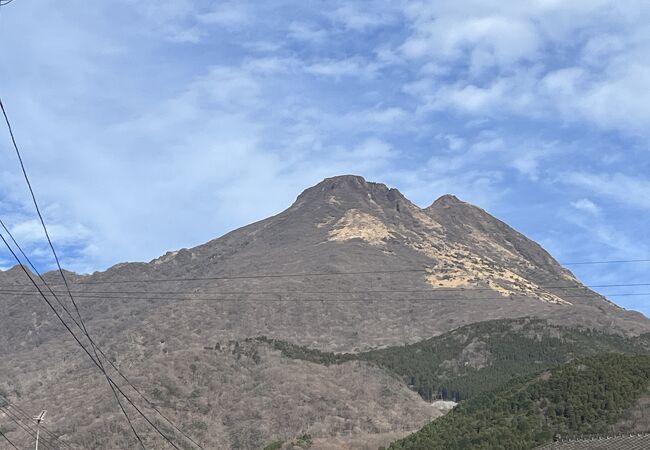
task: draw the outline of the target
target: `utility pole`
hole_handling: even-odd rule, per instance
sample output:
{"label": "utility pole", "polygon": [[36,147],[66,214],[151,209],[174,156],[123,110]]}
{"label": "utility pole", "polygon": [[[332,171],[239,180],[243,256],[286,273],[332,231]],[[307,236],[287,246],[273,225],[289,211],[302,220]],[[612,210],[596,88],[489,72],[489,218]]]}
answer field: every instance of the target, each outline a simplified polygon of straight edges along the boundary
{"label": "utility pole", "polygon": [[43,410],[38,416],[33,418],[33,419],[36,423],[37,427],[36,440],[36,445],[35,449],[38,450],[39,446],[40,429],[40,425],[42,421],[43,423],[44,417],[47,411]]}

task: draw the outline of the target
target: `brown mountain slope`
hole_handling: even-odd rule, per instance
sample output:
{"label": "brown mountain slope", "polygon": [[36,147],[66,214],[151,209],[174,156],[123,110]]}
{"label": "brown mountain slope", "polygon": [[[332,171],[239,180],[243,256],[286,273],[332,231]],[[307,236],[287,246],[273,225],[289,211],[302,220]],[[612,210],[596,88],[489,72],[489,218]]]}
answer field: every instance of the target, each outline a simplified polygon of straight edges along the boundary
{"label": "brown mountain slope", "polygon": [[542,283],[541,276],[548,275],[556,279],[573,278],[572,274],[557,263],[550,254],[543,249],[540,245],[522,235],[503,222],[495,218],[480,208],[462,201],[452,195],[444,195],[423,211],[444,226],[446,240],[470,247],[474,250],[483,254],[488,254],[504,265],[515,265],[519,272]]}
{"label": "brown mountain slope", "polygon": [[[327,179],[302,193],[291,207],[276,216],[242,228],[196,248],[170,253],[148,264],[126,264],[90,277],[88,281],[143,278],[235,276],[245,274],[373,272],[426,269],[426,272],[370,273],[365,274],[207,281],[192,283],[164,283],[168,291],[194,289],[203,292],[252,292],[247,295],[230,295],[236,299],[273,299],[275,303],[250,302],[235,309],[243,316],[251,309],[254,328],[245,334],[257,329],[286,338],[308,339],[317,345],[342,349],[399,343],[433,335],[472,321],[525,315],[548,317],[627,332],[646,331],[649,322],[639,314],[625,311],[584,287],[540,246],[480,209],[446,195],[424,210],[419,208],[394,189],[352,175]],[[290,316],[307,330],[295,330],[281,318],[282,314]],[[259,324],[260,307],[268,323]],[[237,332],[237,323],[229,327]]]}
{"label": "brown mountain slope", "polygon": [[[432,336],[473,321],[522,316],[537,316],[629,333],[647,331],[649,321],[640,314],[623,310],[585,287],[541,247],[482,210],[446,195],[422,210],[396,190],[351,175],[327,179],[302,193],[291,207],[278,215],[239,229],[200,246],[169,253],[149,263],[124,263],[90,276],[70,275],[85,314],[111,333],[128,330],[145,320],[155,323],[170,342],[187,345],[184,329],[198,345],[207,334],[211,339],[238,338],[264,334],[326,349],[345,350],[409,342]],[[59,326],[48,327],[51,318],[32,296],[5,296],[4,308],[16,319],[7,324],[9,337],[16,335],[33,343],[59,332]],[[19,283],[30,289],[17,269],[0,273],[0,284]],[[325,276],[253,277],[258,274],[299,274],[303,273],[329,273]],[[246,275],[252,278],[204,279]],[[146,284],[140,280],[161,280]]]}
{"label": "brown mountain slope", "polygon": [[[539,246],[480,209],[446,195],[424,210],[419,208],[394,189],[353,176],[329,178],[302,193],[288,209],[275,216],[244,227],[198,247],[171,252],[148,263],[125,263],[88,276],[68,275],[89,330],[126,373],[148,388],[149,395],[170,383],[184,393],[196,391],[197,399],[174,415],[188,423],[211,414],[210,427],[221,422],[214,445],[241,441],[240,449],[274,436],[269,417],[294,410],[292,404],[302,398],[300,418],[291,416],[292,429],[316,430],[315,436],[337,435],[340,425],[354,428],[351,409],[361,396],[371,404],[382,404],[382,375],[366,368],[339,374],[306,365],[298,368],[276,355],[262,356],[265,392],[245,387],[242,378],[254,384],[258,371],[241,366],[242,360],[225,353],[212,362],[205,359],[203,347],[253,336],[265,335],[320,349],[346,351],[418,341],[472,322],[501,318],[534,316],[632,334],[650,330],[649,320],[637,313],[623,310],[585,287]],[[35,294],[18,268],[0,273],[0,284],[6,289],[0,296],[0,353],[0,389],[37,410],[44,402],[51,411],[75,411],[75,425],[97,430],[102,422],[120,421],[103,380],[89,370],[88,363]],[[318,385],[337,379],[366,380],[372,388],[358,390],[357,399],[325,389],[321,394],[324,404],[308,400]],[[395,432],[406,425],[382,405],[374,419],[386,427],[357,426],[357,432]],[[418,428],[430,412],[402,392],[393,399]],[[252,403],[249,422],[262,431],[243,439],[237,425],[242,403]],[[273,381],[290,377],[297,371],[305,382],[285,391]],[[285,407],[267,399],[267,394],[289,396]],[[200,391],[210,377],[218,378],[210,394]],[[71,433],[71,422],[61,417],[51,420]],[[254,275],[315,274],[306,276],[258,276]],[[55,273],[46,277],[59,284]]]}

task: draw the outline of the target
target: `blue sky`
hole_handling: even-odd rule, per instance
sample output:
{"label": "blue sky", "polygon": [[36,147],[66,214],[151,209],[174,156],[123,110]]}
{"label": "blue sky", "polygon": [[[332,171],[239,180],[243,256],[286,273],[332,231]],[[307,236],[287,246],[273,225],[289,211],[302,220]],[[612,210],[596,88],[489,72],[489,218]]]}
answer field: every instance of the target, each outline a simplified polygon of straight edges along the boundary
{"label": "blue sky", "polygon": [[[267,1],[117,0],[110,2],[17,0],[0,10],[0,86],[37,193],[67,268],[83,272],[100,270],[120,261],[147,261],[171,249],[197,245],[237,227],[281,211],[305,188],[328,176],[352,173],[396,187],[420,206],[426,206],[441,194],[451,193],[483,207],[546,246],[561,262],[650,258],[647,228],[650,213],[650,14],[648,1],[471,0],[444,1]],[[0,213],[42,265],[51,265],[5,132],[0,143]],[[571,267],[588,284],[650,283],[650,263]],[[620,304],[650,314],[650,297],[612,297]],[[0,268],[12,265],[7,255],[0,252]],[[634,292],[629,288],[612,288],[605,293]]]}

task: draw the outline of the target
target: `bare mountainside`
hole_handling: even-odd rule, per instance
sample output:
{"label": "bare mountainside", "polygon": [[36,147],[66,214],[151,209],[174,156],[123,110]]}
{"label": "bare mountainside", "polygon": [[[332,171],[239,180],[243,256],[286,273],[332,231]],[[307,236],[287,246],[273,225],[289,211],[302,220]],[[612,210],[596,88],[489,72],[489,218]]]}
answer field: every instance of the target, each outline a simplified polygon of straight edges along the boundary
{"label": "bare mountainside", "polygon": [[[438,413],[394,378],[364,363],[349,363],[337,369],[288,360],[264,347],[243,354],[233,342],[263,335],[322,350],[355,351],[420,341],[466,324],[491,319],[531,316],[571,325],[576,324],[628,335],[650,331],[650,322],[643,315],[620,308],[584,286],[541,247],[481,209],[446,195],[422,210],[396,190],[355,176],[332,177],[303,192],[287,210],[197,247],[171,252],[148,263],[124,263],[91,275],[67,274],[89,329],[105,352],[175,419],[215,448],[256,448],[276,436],[285,442],[309,431],[317,442],[371,434],[391,436],[416,429]],[[1,350],[3,357],[0,367],[0,388],[14,401],[34,411],[46,406],[52,413],[50,425],[84,448],[126,448],[120,436],[128,434],[105,385],[32,289],[18,267],[0,274]],[[47,277],[61,291],[60,279],[52,272]],[[217,344],[228,351],[207,351]]]}
{"label": "bare mountainside", "polygon": [[[627,333],[647,332],[650,322],[639,313],[626,311],[583,286],[570,272],[559,265],[543,248],[479,208],[463,202],[450,195],[441,197],[428,208],[420,209],[395,189],[351,175],[329,178],[302,193],[293,205],[278,215],[244,227],[198,247],[171,252],[148,263],[124,263],[86,277],[69,274],[86,315],[114,333],[138,328],[144,322],[154,323],[167,346],[188,345],[187,334],[195,344],[226,338],[235,339],[262,334],[324,349],[345,351],[417,341],[471,322],[500,318],[535,316]],[[37,300],[23,296],[4,296],[13,300],[12,314],[23,317],[6,325],[32,343],[60,330],[40,323],[50,320],[48,314],[32,316]],[[2,285],[15,283],[33,293],[17,268],[0,274]],[[298,276],[269,276],[275,274],[293,274]]]}

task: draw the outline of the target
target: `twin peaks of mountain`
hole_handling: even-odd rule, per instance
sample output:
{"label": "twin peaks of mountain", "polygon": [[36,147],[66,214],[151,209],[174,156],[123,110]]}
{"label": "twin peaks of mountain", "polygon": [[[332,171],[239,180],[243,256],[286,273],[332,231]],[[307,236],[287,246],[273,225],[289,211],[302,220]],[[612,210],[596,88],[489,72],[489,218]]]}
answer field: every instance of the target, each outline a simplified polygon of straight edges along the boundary
{"label": "twin peaks of mountain", "polygon": [[[586,287],[539,245],[480,208],[464,202],[452,195],[444,195],[425,208],[417,207],[396,189],[355,176],[330,177],[302,192],[291,206],[277,215],[243,227],[197,247],[170,252],[148,263],[125,263],[91,275],[71,277],[82,293],[96,288],[164,292],[172,298],[176,294],[181,303],[151,302],[146,294],[128,300],[129,315],[140,318],[132,325],[136,327],[144,319],[184,341],[197,337],[213,339],[236,338],[264,335],[328,350],[346,351],[415,342],[470,323],[493,319],[530,316],[567,324],[632,334],[650,331],[650,321],[638,312],[626,311]],[[110,312],[92,311],[97,320]],[[17,276],[4,272],[0,277]],[[188,291],[194,298],[187,302]]]}
{"label": "twin peaks of mountain", "polygon": [[[528,316],[549,318],[560,322],[631,333],[648,331],[649,321],[639,313],[626,311],[586,287],[539,245],[480,208],[462,201],[452,195],[444,195],[425,208],[417,207],[396,189],[354,175],[328,178],[301,193],[290,207],[277,215],[241,228],[198,247],[170,253],[147,264],[138,266],[135,272],[144,277],[260,275],[269,274],[322,274],[318,276],[279,277],[228,281],[228,287],[278,291],[277,299],[294,301],[298,317],[312,316],[303,323],[308,330],[287,332],[267,323],[265,327],[269,333],[303,342],[297,337],[307,334],[315,346],[325,341],[334,348],[356,344],[362,347],[404,342],[431,336],[467,323],[489,319]],[[96,276],[109,278],[124,276],[131,268],[127,265]],[[241,296],[240,308],[245,311],[249,306]]]}
{"label": "twin peaks of mountain", "polygon": [[[533,339],[545,335],[563,337],[556,324],[578,326],[631,335],[650,331],[650,321],[639,313],[626,311],[584,286],[543,248],[479,208],[446,194],[424,209],[413,204],[397,190],[353,176],[331,177],[304,191],[285,211],[193,248],[170,252],[148,263],[124,263],[91,275],[67,274],[77,305],[94,339],[129,376],[167,410],[207,448],[261,448],[277,439],[290,442],[307,431],[315,439],[336,436],[336,444],[325,448],[341,448],[342,430],[363,430],[374,440],[422,424],[441,412],[409,390],[395,375],[360,361],[331,366],[289,359],[273,348],[249,339],[262,336],[325,351],[354,352],[419,342],[454,329],[462,352],[441,364],[443,373],[455,373],[470,362],[501,364],[486,342],[486,329],[479,325],[473,335],[461,326],[486,320],[531,317],[548,319],[540,322],[526,319],[489,325],[490,339],[511,342],[515,328]],[[0,352],[3,356],[0,390],[17,399],[27,410],[45,407],[62,412],[51,417],[53,429],[66,430],[83,448],[133,448],[136,443],[125,441],[129,429],[119,427],[111,393],[85,356],[33,290],[20,269],[0,272],[0,283],[8,288],[0,296]],[[529,322],[549,329],[543,334],[526,327]],[[55,272],[44,277],[63,290]]]}
{"label": "twin peaks of mountain", "polygon": [[[263,247],[266,254],[263,259],[268,262],[267,268],[277,270],[282,267],[296,269],[308,267],[312,270],[353,271],[360,268],[366,270],[391,268],[396,269],[418,267],[427,269],[426,281],[431,287],[466,288],[481,286],[492,289],[502,295],[529,295],[545,302],[564,303],[568,301],[538,286],[554,280],[575,284],[574,276],[558,264],[543,248],[479,208],[461,201],[453,195],[445,195],[423,210],[411,202],[396,189],[390,189],[383,184],[369,182],[358,176],[339,176],[327,179],[303,192],[289,209],[274,217],[234,232],[212,243],[218,245],[229,240],[232,246],[239,239],[241,249]],[[299,261],[285,257],[286,252],[296,255]],[[299,254],[309,254],[309,258],[301,258]]]}

